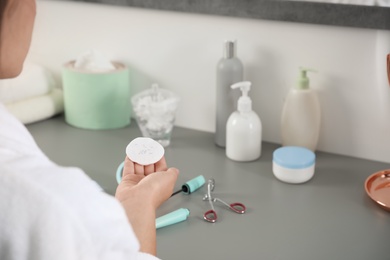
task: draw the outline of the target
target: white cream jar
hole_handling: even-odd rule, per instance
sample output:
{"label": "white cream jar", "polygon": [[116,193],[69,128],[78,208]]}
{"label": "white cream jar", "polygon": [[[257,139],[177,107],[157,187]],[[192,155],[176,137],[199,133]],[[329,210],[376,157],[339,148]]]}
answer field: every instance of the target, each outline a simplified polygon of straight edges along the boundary
{"label": "white cream jar", "polygon": [[312,178],[314,174],[315,168],[315,161],[316,157],[314,153],[310,150],[306,148],[297,146],[287,146],[276,149],[273,153],[273,172],[276,178],[284,182],[297,184],[306,182]]}

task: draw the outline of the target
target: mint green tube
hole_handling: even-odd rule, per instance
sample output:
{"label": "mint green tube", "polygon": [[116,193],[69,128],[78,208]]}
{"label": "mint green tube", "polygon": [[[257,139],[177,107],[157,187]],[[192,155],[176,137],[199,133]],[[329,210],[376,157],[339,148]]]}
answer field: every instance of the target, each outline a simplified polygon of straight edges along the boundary
{"label": "mint green tube", "polygon": [[205,178],[202,176],[204,175],[199,175],[199,176],[189,181],[182,185],[182,190],[185,194],[189,194],[195,191],[200,188],[200,187],[204,185],[205,181]]}
{"label": "mint green tube", "polygon": [[162,216],[156,219],[156,229],[175,224],[183,221],[186,220],[189,215],[190,211],[186,208],[181,208],[172,212]]}

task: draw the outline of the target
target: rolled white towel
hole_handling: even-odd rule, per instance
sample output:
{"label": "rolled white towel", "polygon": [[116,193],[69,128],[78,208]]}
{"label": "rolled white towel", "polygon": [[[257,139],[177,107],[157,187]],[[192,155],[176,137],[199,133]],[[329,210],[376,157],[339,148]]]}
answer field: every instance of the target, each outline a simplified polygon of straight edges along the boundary
{"label": "rolled white towel", "polygon": [[23,69],[21,73],[18,77],[10,79],[6,79],[0,80],[0,102],[5,104],[19,101],[38,96],[41,96],[50,93],[53,88],[56,87],[56,83],[51,72],[47,69],[39,65],[29,61],[26,61],[24,64]]}
{"label": "rolled white towel", "polygon": [[11,113],[21,121],[22,123],[27,124],[47,119],[51,117],[64,111],[63,93],[61,89],[54,89],[48,94],[39,96],[31,98],[16,102],[5,104],[6,107],[9,111]]}

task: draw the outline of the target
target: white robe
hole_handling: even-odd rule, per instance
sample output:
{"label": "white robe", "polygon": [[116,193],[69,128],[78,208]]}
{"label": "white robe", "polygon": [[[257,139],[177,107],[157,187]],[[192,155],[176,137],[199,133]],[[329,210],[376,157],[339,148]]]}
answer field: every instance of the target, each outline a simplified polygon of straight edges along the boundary
{"label": "white robe", "polygon": [[47,158],[39,148],[26,128],[16,119],[7,112],[4,106],[0,104],[0,260],[48,260],[105,259],[110,260],[133,259],[158,259],[151,255],[139,252],[140,245],[128,221],[123,208],[116,199],[102,191],[100,187],[81,170],[76,168],[58,166]]}

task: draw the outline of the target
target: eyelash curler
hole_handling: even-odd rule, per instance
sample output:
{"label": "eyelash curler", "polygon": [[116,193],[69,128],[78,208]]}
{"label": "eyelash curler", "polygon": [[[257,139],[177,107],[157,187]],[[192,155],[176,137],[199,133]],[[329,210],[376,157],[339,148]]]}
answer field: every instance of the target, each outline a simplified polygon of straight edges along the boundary
{"label": "eyelash curler", "polygon": [[244,214],[246,210],[246,208],[244,204],[237,202],[229,204],[222,200],[218,198],[212,196],[211,194],[214,189],[215,185],[215,181],[214,179],[210,179],[209,181],[208,179],[207,189],[207,193],[203,198],[204,201],[209,201],[211,208],[211,209],[205,212],[203,216],[204,220],[208,222],[214,223],[218,220],[217,214],[214,207],[214,202],[219,202],[223,204],[229,208],[229,209],[238,214]]}

